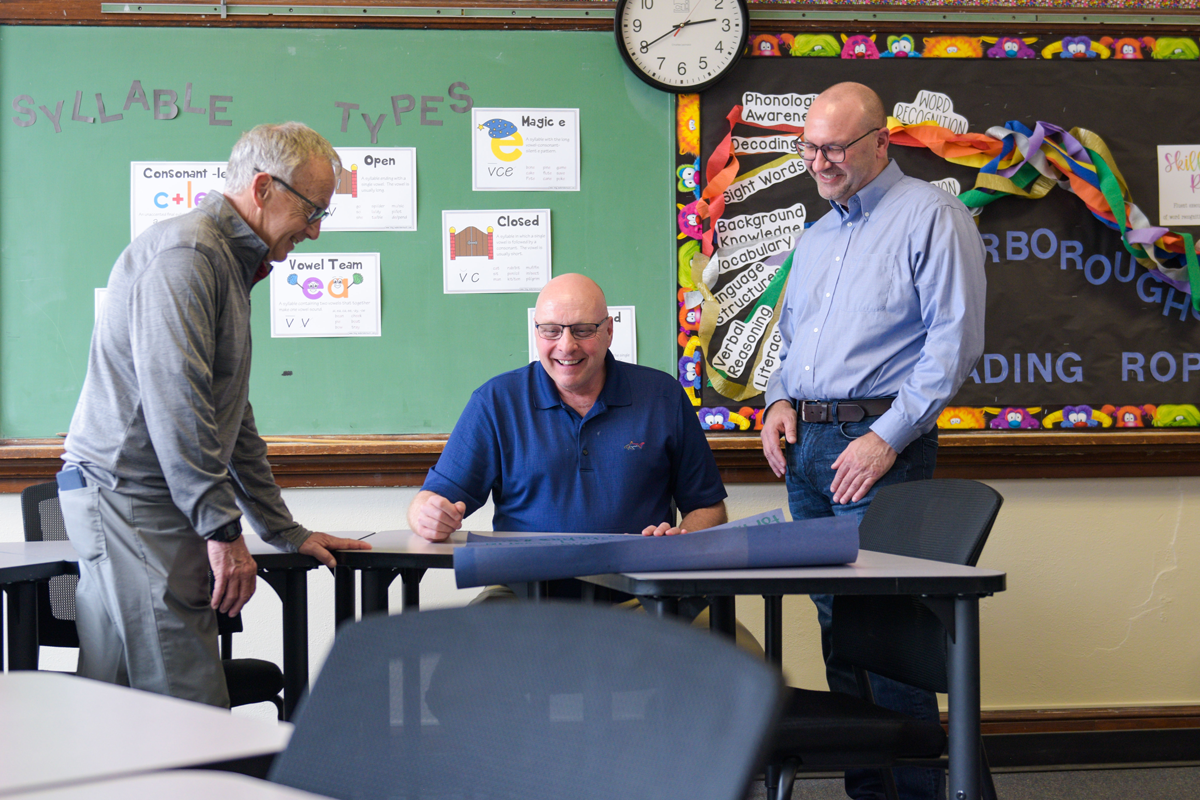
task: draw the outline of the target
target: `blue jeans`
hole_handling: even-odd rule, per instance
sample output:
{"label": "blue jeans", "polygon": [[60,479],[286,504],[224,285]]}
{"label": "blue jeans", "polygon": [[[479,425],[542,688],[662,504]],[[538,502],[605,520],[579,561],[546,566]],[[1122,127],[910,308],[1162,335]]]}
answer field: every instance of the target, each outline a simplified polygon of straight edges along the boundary
{"label": "blue jeans", "polygon": [[[937,441],[936,429],[916,440],[899,454],[892,468],[872,486],[867,495],[858,502],[839,505],[833,503],[830,487],[836,473],[830,466],[852,440],[866,434],[877,417],[869,417],[858,423],[798,424],[797,444],[788,446],[786,483],[790,508],[794,519],[852,515],[861,521],[876,491],[885,485],[931,478],[936,461]],[[937,719],[938,711],[935,694],[871,673],[871,688],[879,705],[922,719]],[[832,596],[815,594],[812,599],[817,608],[828,682],[831,690],[858,696],[859,692],[852,667],[830,657]],[[894,771],[901,800],[930,800],[945,797],[945,775],[940,769],[900,768]],[[886,796],[877,770],[846,770],[845,781],[847,795],[858,800],[872,800]]]}

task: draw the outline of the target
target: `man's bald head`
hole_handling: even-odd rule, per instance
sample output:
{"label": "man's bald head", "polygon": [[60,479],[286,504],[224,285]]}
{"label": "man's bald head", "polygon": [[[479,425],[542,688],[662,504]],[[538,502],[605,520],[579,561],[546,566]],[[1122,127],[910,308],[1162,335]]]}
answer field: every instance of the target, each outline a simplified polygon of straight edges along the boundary
{"label": "man's bald head", "polygon": [[[889,164],[887,152],[889,138],[882,103],[876,92],[859,83],[840,83],[829,88],[815,99],[808,111],[805,124],[804,141],[820,149],[811,154],[811,160],[805,155],[807,168],[816,183],[822,197],[846,207],[853,195],[873,181]],[[828,151],[834,149],[833,161],[829,160]]]}
{"label": "man's bald head", "polygon": [[[536,304],[535,317],[538,322],[566,324],[581,322],[595,322],[607,316],[607,305],[605,296],[601,288],[591,279],[581,274],[570,273],[555,277],[545,285],[540,293]],[[585,319],[559,319],[543,318],[543,311],[549,314],[551,308],[558,308],[568,306],[576,311],[584,313]]]}
{"label": "man's bald head", "polygon": [[843,82],[830,87],[820,94],[814,101],[808,113],[810,119],[815,112],[822,117],[834,116],[851,123],[860,124],[863,129],[880,128],[886,127],[886,114],[881,100],[876,92],[863,84],[851,82]]}

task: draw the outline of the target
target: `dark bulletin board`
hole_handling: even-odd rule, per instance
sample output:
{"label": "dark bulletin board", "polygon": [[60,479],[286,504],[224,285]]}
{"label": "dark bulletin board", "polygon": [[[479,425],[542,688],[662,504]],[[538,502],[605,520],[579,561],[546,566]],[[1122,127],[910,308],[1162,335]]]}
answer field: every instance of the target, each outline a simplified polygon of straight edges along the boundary
{"label": "dark bulletin board", "polygon": [[[1131,262],[1118,233],[1100,224],[1076,196],[1056,188],[1044,200],[1003,199],[984,207],[979,226],[988,247],[988,299],[985,355],[950,406],[979,410],[979,424],[946,424],[942,427],[986,427],[1003,407],[1036,408],[1038,418],[1065,408],[1137,407],[1145,425],[1200,426],[1194,407],[1200,400],[1200,314],[1192,309],[1188,293]],[[1173,110],[1179,89],[1200,80],[1200,63],[1193,61],[1097,61],[1078,63],[1066,60],[1003,61],[921,58],[856,61],[833,58],[744,58],[731,78],[701,96],[701,165],[729,130],[725,117],[745,92],[814,94],[839,81],[860,81],[878,90],[889,113],[896,103],[912,103],[920,89],[947,94],[975,133],[1016,120],[1031,128],[1040,120],[1069,129],[1080,126],[1100,135],[1108,144],[1136,202],[1155,225],[1158,220],[1157,144],[1192,145],[1197,136],[1193,117]],[[745,202],[726,207],[726,216],[782,208],[802,200],[813,222],[829,209],[807,175],[776,184]],[[928,150],[894,145],[888,151],[906,173],[932,182],[954,178],[964,191],[973,187],[977,169],[952,164]],[[739,175],[779,156],[740,156]],[[1159,420],[1145,408],[1185,408],[1179,420]],[[734,406],[706,385],[702,406]],[[740,126],[734,135],[764,136],[770,131]],[[1200,235],[1200,229],[1170,225],[1171,229]],[[1067,427],[1058,418],[1043,427]],[[762,405],[761,395],[745,405]]]}
{"label": "dark bulletin board", "polygon": [[[592,276],[606,289],[610,304],[637,306],[639,362],[673,370],[673,192],[664,179],[673,172],[671,99],[630,76],[606,32],[45,27],[0,27],[0,353],[0,438],[49,437],[66,429],[83,380],[93,319],[93,290],[105,284],[113,262],[130,238],[130,161],[225,160],[239,132],[261,122],[297,119],[309,123],[338,147],[373,144],[364,113],[377,125],[377,145],[417,147],[418,231],[401,233],[328,232],[297,251],[380,252],[383,277],[381,338],[270,339],[266,285],[254,291],[255,364],[251,395],[261,432],[273,434],[447,433],[473,389],[489,377],[527,362],[526,313],[534,294],[444,295],[439,213],[444,209],[551,208],[554,275],[574,270]],[[464,94],[478,107],[580,108],[582,175],[580,192],[471,192],[470,113],[454,113]],[[210,95],[225,96],[216,115],[180,113],[174,120],[157,120],[139,104],[122,110],[135,79],[153,101],[153,89],[174,91],[182,108],[187,84],[192,84],[192,107],[210,107]],[[416,106],[394,123],[392,96],[411,95]],[[59,132],[41,105],[53,115],[60,101]]]}

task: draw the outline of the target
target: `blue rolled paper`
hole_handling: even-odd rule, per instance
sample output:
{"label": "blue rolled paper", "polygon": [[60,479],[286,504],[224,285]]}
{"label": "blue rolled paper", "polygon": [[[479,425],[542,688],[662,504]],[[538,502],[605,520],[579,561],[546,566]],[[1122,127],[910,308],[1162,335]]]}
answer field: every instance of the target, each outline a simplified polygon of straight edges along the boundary
{"label": "blue rolled paper", "polygon": [[837,565],[855,562],[859,548],[857,519],[845,516],[709,530],[669,537],[648,537],[618,534],[584,539],[575,535],[481,541],[482,537],[469,537],[468,544],[454,549],[455,582],[459,588],[518,582],[553,580],[597,574],[691,570],[747,569]]}

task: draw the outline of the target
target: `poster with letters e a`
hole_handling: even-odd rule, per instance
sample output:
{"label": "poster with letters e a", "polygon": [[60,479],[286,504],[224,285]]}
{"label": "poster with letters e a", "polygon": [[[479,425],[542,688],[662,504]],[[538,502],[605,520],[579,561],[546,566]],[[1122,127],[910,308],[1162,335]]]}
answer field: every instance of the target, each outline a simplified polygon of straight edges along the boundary
{"label": "poster with letters e a", "polygon": [[271,338],[368,337],[381,336],[380,253],[294,253],[275,265],[270,275]]}

